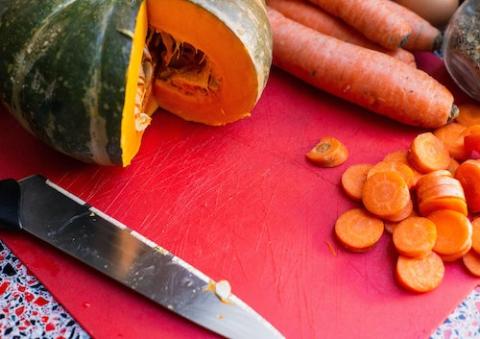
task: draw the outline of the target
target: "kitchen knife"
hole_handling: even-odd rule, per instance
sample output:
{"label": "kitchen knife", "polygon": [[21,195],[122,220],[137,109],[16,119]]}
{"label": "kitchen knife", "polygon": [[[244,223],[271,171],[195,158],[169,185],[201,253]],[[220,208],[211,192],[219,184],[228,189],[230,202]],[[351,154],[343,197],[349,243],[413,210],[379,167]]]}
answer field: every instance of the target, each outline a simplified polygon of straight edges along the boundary
{"label": "kitchen knife", "polygon": [[23,230],[44,241],[157,303],[207,329],[229,338],[283,338],[282,334],[251,308],[231,293],[229,284],[225,281],[215,282],[207,276],[171,253],[109,216],[90,206],[79,198],[41,176],[32,176],[19,181],[9,179],[0,181],[0,225],[11,230]]}

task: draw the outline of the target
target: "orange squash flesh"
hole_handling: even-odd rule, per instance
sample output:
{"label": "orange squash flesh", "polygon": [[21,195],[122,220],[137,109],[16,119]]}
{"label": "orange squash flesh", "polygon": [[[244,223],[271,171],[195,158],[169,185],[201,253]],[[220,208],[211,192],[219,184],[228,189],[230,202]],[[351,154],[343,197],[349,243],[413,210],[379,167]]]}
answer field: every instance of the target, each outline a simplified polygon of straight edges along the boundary
{"label": "orange squash flesh", "polygon": [[143,131],[138,131],[135,126],[135,98],[138,86],[138,82],[144,47],[148,29],[147,11],[145,3],[143,3],[137,16],[137,20],[136,29],[133,36],[132,49],[128,71],[126,76],[127,80],[125,99],[122,116],[121,131],[121,138],[122,160],[123,166],[129,165],[131,161],[138,151],[140,147],[141,140],[143,135]]}
{"label": "orange squash flesh", "polygon": [[121,120],[121,135],[120,140],[122,155],[121,159],[123,167],[129,165],[139,149],[143,133],[150,122],[150,116],[160,107],[187,120],[215,126],[224,125],[249,116],[251,111],[258,100],[266,84],[272,59],[272,42],[265,4],[256,0],[238,0],[226,2],[213,2],[209,0],[172,0],[166,1],[148,0],[143,2],[137,15],[134,32],[121,30],[121,34],[131,39],[130,58],[126,75],[125,97]]}
{"label": "orange squash flesh", "polygon": [[161,107],[187,120],[199,122],[211,125],[223,125],[248,116],[259,96],[259,81],[255,67],[247,51],[236,35],[220,20],[211,13],[200,6],[184,0],[176,0],[162,1],[148,0],[149,24],[158,32],[166,32],[180,42],[186,42],[205,53],[210,74],[216,84],[204,95],[192,95],[187,87],[201,81],[190,74],[175,74],[170,79],[162,80],[156,79],[154,86],[154,96]]}

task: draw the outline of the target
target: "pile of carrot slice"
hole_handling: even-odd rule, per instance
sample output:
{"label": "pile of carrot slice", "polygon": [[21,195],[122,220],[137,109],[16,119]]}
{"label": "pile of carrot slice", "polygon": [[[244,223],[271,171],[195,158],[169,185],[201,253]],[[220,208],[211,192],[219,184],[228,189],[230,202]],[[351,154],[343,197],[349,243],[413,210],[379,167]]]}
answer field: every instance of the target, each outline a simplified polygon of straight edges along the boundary
{"label": "pile of carrot slice", "polygon": [[436,130],[432,133],[422,133],[413,140],[408,150],[400,150],[386,155],[383,160],[376,164],[358,164],[350,166],[342,175],[341,184],[348,197],[362,203],[362,207],[347,211],[338,218],[335,227],[335,233],[341,245],[350,251],[363,252],[373,247],[380,239],[385,230],[392,235],[392,240],[398,254],[395,275],[399,285],[410,291],[421,293],[431,291],[440,285],[445,272],[444,262],[451,262],[462,259],[465,266],[473,275],[480,277],[480,217],[475,219],[472,214],[480,211],[480,160],[476,159],[480,152],[480,107],[467,105],[460,108],[460,115],[457,121]]}

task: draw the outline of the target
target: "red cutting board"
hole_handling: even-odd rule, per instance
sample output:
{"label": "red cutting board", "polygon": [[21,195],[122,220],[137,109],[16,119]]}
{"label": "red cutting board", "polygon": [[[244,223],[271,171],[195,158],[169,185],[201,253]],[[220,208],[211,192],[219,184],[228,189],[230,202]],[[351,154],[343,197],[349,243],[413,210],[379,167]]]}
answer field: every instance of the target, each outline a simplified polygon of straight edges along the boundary
{"label": "red cutting board", "polygon": [[[365,254],[350,254],[336,246],[338,254],[334,256],[326,244],[333,241],[332,227],[338,214],[354,205],[342,194],[339,184],[340,175],[350,164],[380,161],[387,152],[407,147],[418,129],[404,127],[316,90],[275,69],[265,93],[251,118],[222,128],[213,128],[186,122],[166,113],[159,113],[146,134],[141,152],[131,166],[125,169],[85,165],[58,154],[32,138],[4,111],[0,113],[0,177],[20,178],[35,173],[41,173],[183,258],[213,278],[230,280],[234,291],[289,338],[425,338],[478,282],[467,274],[459,263],[449,264],[443,285],[431,294],[411,295],[397,287],[392,272],[395,257],[388,235],[372,250]],[[56,251],[48,246],[23,234],[14,235],[1,232],[0,236],[90,334],[98,338],[190,338],[207,337],[211,334],[170,313]],[[333,135],[343,140],[350,150],[350,157],[346,164],[334,169],[317,169],[305,161],[304,155],[323,135]],[[422,67],[454,89],[440,61],[432,56],[422,55],[419,60]],[[457,95],[459,103],[466,99]]]}

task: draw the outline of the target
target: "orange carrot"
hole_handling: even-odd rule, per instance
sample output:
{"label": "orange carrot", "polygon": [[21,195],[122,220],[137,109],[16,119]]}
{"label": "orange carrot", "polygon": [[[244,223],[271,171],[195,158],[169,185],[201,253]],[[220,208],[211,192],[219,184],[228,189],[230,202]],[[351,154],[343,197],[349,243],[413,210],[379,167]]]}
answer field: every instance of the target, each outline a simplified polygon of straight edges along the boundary
{"label": "orange carrot", "polygon": [[378,113],[407,124],[431,128],[442,126],[456,115],[457,109],[453,102],[453,95],[442,85],[422,71],[413,68],[395,59],[381,53],[347,43],[320,33],[287,18],[273,9],[267,9],[273,33],[274,46],[273,57],[276,65],[309,83],[330,93],[353,102]]}
{"label": "orange carrot", "polygon": [[480,125],[472,125],[468,127],[467,127],[465,131],[464,132],[464,143],[465,149],[468,155],[470,155],[474,152],[480,152]]}
{"label": "orange carrot", "polygon": [[342,186],[347,195],[351,198],[355,200],[361,200],[362,194],[363,186],[367,178],[368,171],[373,167],[371,164],[358,164],[349,167],[343,174],[341,180]]}
{"label": "orange carrot", "polygon": [[410,148],[409,159],[413,166],[419,171],[424,173],[428,173],[436,170],[447,169],[450,162],[450,156],[448,151],[443,142],[431,133],[427,132],[419,135],[415,138]]}
{"label": "orange carrot", "polygon": [[329,241],[324,241],[324,242],[327,246],[328,249],[332,255],[336,257],[337,256],[337,252],[335,246]]}
{"label": "orange carrot", "polygon": [[[386,231],[391,234],[393,234],[393,232],[396,226],[402,221],[406,219],[406,217],[398,222],[393,222],[386,220],[384,222],[385,231]],[[412,209],[412,210],[409,216],[407,217],[413,217],[418,216],[415,211],[415,210]],[[413,207],[413,203],[412,206]]]}
{"label": "orange carrot", "polygon": [[[452,178],[452,174],[447,170],[437,170],[424,175],[419,179],[417,183],[418,189],[421,187],[431,187],[432,185],[436,185],[440,183],[443,184],[443,183],[447,183],[450,181],[444,181],[443,177]],[[443,178],[436,178],[438,177],[442,177]]]}
{"label": "orange carrot", "polygon": [[400,256],[398,259],[396,267],[396,276],[400,285],[410,291],[421,293],[428,292],[438,287],[443,279],[445,270],[444,264],[439,256],[433,252],[422,258],[411,258]]}
{"label": "orange carrot", "polygon": [[407,50],[414,51],[432,51],[441,47],[442,39],[442,35],[440,31],[429,23],[429,22],[407,8],[398,4],[393,1],[385,1],[387,8],[397,15],[406,20],[412,29],[412,32],[404,46]]}
{"label": "orange carrot", "polygon": [[462,199],[456,198],[446,197],[444,198],[438,198],[426,200],[419,203],[419,211],[422,216],[427,216],[435,211],[444,210],[451,210],[466,216],[468,214],[467,203]]}
{"label": "orange carrot", "polygon": [[378,216],[385,217],[391,216],[401,212],[406,207],[410,201],[410,196],[408,186],[400,175],[395,172],[381,172],[373,175],[369,178],[368,177],[363,187],[362,198],[363,202],[367,210]]}
{"label": "orange carrot", "polygon": [[399,212],[392,215],[382,217],[388,222],[399,222],[407,218],[412,214],[413,210],[413,203],[410,199],[406,207]]}
{"label": "orange carrot", "polygon": [[[404,164],[408,166],[413,172],[413,181],[412,183],[415,187],[422,174],[417,171],[416,169],[411,166],[410,165],[408,161],[408,151],[406,150],[400,150],[388,154],[384,157],[383,161],[386,162],[399,162]],[[409,187],[411,188],[410,184]]]}
{"label": "orange carrot", "polygon": [[480,105],[466,104],[464,104],[459,106],[459,114],[457,118],[457,122],[467,127],[470,126],[480,124]]}
{"label": "orange carrot", "polygon": [[373,41],[388,49],[395,49],[406,44],[410,34],[412,33],[412,29],[407,20],[393,13],[388,7],[385,0],[368,1],[362,0],[309,0],[331,14],[338,17]]}
{"label": "orange carrot", "polygon": [[437,240],[433,249],[438,254],[447,256],[456,254],[462,251],[468,244],[471,240],[472,234],[472,225],[466,216],[458,212],[447,210],[440,210],[432,213],[427,217],[436,225],[437,231]]}
{"label": "orange carrot", "polygon": [[411,167],[414,173],[414,187],[416,187],[419,179],[422,177],[422,174],[415,169],[416,168]]}
{"label": "orange carrot", "polygon": [[424,176],[417,186],[417,194],[420,198],[427,193],[431,193],[435,192],[437,188],[441,188],[454,189],[461,192],[463,197],[463,189],[461,183],[456,179],[452,177],[448,176],[442,176],[438,175],[433,177],[432,174],[441,171],[437,171],[425,176]]}
{"label": "orange carrot", "polygon": [[463,262],[465,266],[468,270],[469,272],[478,277],[480,277],[480,255],[473,251],[468,252],[463,258]]}
{"label": "orange carrot", "polygon": [[409,188],[413,188],[415,181],[414,172],[409,166],[403,163],[399,162],[389,161],[391,162],[382,161],[373,166],[368,173],[367,178],[377,173],[382,172],[386,172],[391,171],[396,172],[401,175],[407,184]]}
{"label": "orange carrot", "polygon": [[455,174],[455,178],[459,180],[463,187],[468,205],[468,209],[472,212],[480,212],[480,162],[476,160],[467,160],[459,166]]}
{"label": "orange carrot", "polygon": [[436,226],[433,222],[426,218],[418,217],[409,217],[398,224],[395,228],[393,234],[393,242],[398,252],[402,255],[409,257],[421,257],[425,256],[431,252],[435,244],[437,236]]}
{"label": "orange carrot", "polygon": [[449,165],[448,170],[452,175],[455,175],[456,171],[460,164],[454,159],[452,158]]}
{"label": "orange carrot", "polygon": [[[415,57],[412,53],[402,48],[398,48],[392,51],[393,50],[385,50],[379,49],[379,47],[375,48],[368,48],[370,49],[377,50],[404,63],[410,66],[410,67],[417,68],[417,65]],[[363,46],[367,48],[369,47]]]}
{"label": "orange carrot", "polygon": [[470,252],[472,246],[472,242],[470,240],[468,244],[463,250],[462,250],[455,254],[449,255],[440,255],[440,256],[444,262],[452,262],[462,258],[463,257],[469,252]]}
{"label": "orange carrot", "polygon": [[[440,184],[449,183],[445,178],[449,178],[452,179],[452,175],[449,171],[445,170],[441,170],[439,171],[435,171],[428,174],[421,175],[418,171],[418,177],[415,185],[417,196],[424,190],[429,189],[432,187]],[[437,175],[441,177],[437,179],[433,176]],[[448,176],[444,175],[445,172]]]}
{"label": "orange carrot", "polygon": [[383,234],[384,226],[383,222],[362,209],[352,209],[342,214],[337,220],[335,226],[335,234],[342,245],[348,249],[357,252],[361,252],[367,250],[371,247],[376,244]]}
{"label": "orange carrot", "polygon": [[418,199],[420,202],[425,201],[432,199],[445,198],[457,198],[461,199],[465,201],[465,197],[463,189],[459,183],[459,187],[457,185],[444,184],[442,185],[435,186],[429,189],[423,190],[418,195]]}
{"label": "orange carrot", "polygon": [[472,222],[473,233],[472,236],[472,246],[473,250],[479,254],[480,254],[480,217],[476,217]]}
{"label": "orange carrot", "polygon": [[383,161],[390,162],[400,162],[408,165],[408,151],[406,150],[399,150],[387,154],[384,158]]}
{"label": "orange carrot", "polygon": [[347,149],[343,143],[337,139],[333,137],[323,137],[315,147],[306,154],[306,157],[313,163],[321,167],[335,167],[340,165],[344,163],[347,159],[349,154]]}
{"label": "orange carrot", "polygon": [[448,209],[457,211],[463,214],[468,214],[466,200],[463,188],[460,182],[456,179],[451,177],[450,172],[443,170],[439,170],[424,176],[418,181],[416,189],[417,199],[420,213],[423,215],[427,215],[436,210]]}
{"label": "orange carrot", "polygon": [[448,150],[451,157],[458,160],[463,160],[467,159],[469,155],[465,147],[464,140],[464,135],[466,127],[457,123],[452,123],[438,129],[434,131],[434,135],[442,141],[445,145]]}
{"label": "orange carrot", "polygon": [[360,33],[337,18],[325,12],[317,6],[310,4],[306,1],[302,0],[268,0],[267,3],[270,7],[278,11],[287,17],[295,21],[313,29],[319,32],[336,38],[343,41],[387,54],[416,68],[415,58],[413,54],[400,48],[393,50],[386,49],[372,42]]}
{"label": "orange carrot", "polygon": [[[463,192],[462,184],[456,179],[448,176],[431,176],[434,172],[432,173],[421,178],[423,180],[419,180],[419,184],[417,186],[417,195],[420,199],[424,194],[426,192],[441,186],[444,187],[446,186],[457,190]],[[437,173],[441,171],[436,171]]]}

